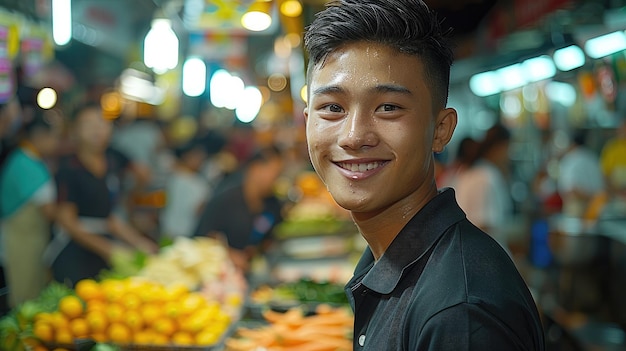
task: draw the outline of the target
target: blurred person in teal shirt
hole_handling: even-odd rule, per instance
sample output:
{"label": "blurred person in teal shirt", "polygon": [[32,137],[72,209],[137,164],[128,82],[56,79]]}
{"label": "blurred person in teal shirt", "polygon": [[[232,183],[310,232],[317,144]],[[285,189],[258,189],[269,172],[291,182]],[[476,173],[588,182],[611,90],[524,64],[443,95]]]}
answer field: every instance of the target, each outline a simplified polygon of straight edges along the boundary
{"label": "blurred person in teal shirt", "polygon": [[41,257],[50,238],[50,224],[54,217],[56,196],[56,186],[44,159],[54,155],[58,147],[60,138],[60,123],[55,123],[52,115],[41,110],[37,110],[33,119],[23,127],[19,143],[15,149],[9,153],[0,171],[0,207],[1,229],[0,236],[2,243],[4,267],[9,293],[9,304],[13,306],[37,296],[49,278]]}

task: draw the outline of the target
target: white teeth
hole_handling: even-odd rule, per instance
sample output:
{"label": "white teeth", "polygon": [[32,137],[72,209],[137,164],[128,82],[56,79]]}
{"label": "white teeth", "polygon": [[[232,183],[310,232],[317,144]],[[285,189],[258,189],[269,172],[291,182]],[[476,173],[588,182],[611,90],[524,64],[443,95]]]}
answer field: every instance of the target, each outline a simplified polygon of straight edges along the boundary
{"label": "white teeth", "polygon": [[339,163],[340,167],[353,172],[365,172],[379,167],[382,164],[379,162],[371,162],[369,163],[361,163],[357,164],[353,163]]}

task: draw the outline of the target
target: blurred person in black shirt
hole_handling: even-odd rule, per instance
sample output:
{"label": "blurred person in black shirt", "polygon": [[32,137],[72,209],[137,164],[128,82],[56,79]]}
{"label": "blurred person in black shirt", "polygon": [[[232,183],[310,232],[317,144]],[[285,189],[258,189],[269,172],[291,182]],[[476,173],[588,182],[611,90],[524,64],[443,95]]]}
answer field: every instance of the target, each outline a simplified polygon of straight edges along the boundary
{"label": "blurred person in black shirt", "polygon": [[75,112],[73,131],[75,146],[75,154],[68,156],[60,162],[56,178],[58,190],[58,205],[57,226],[53,240],[47,249],[46,258],[51,264],[54,279],[74,285],[78,280],[96,277],[102,269],[108,268],[111,256],[116,248],[121,248],[125,245],[147,252],[156,252],[157,245],[137,231],[113,212],[119,194],[121,173],[128,165],[128,159],[118,152],[108,148],[111,131],[111,123],[103,117],[100,107],[96,105],[88,105],[80,108]]}
{"label": "blurred person in black shirt", "polygon": [[249,269],[250,260],[271,237],[271,231],[275,225],[281,221],[281,203],[273,194],[274,184],[283,171],[284,163],[281,150],[274,146],[263,148],[256,152],[239,170],[228,176],[218,185],[213,196],[204,208],[198,226],[195,231],[194,236],[223,236],[229,245],[231,257],[236,265],[245,272]]}

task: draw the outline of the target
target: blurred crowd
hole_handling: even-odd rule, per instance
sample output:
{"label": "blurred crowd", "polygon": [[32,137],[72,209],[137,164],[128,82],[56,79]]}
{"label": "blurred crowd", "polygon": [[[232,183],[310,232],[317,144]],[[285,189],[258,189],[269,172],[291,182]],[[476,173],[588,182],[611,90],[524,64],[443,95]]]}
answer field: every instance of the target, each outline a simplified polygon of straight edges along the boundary
{"label": "blurred crowd", "polygon": [[71,285],[84,278],[94,278],[111,265],[113,255],[119,252],[157,252],[160,246],[178,237],[212,236],[220,239],[229,247],[232,259],[244,272],[248,270],[252,257],[266,247],[273,227],[282,220],[285,199],[277,194],[275,186],[284,172],[287,158],[294,156],[286,146],[258,140],[249,126],[236,126],[228,130],[193,128],[180,132],[180,121],[164,122],[152,116],[108,118],[99,103],[85,103],[65,112],[58,108],[46,110],[17,96],[0,104],[0,239],[4,284],[8,292],[8,307],[36,297],[51,279]]}
{"label": "blurred crowd", "polygon": [[441,154],[434,157],[438,161],[437,182],[439,187],[451,187],[455,189],[458,201],[472,222],[490,234],[506,248],[510,249],[509,239],[516,234],[511,232],[517,230],[515,217],[523,216],[544,219],[557,215],[578,218],[591,223],[601,217],[626,218],[626,118],[620,124],[607,139],[601,140],[592,147],[589,143],[589,135],[596,131],[589,129],[576,129],[568,132],[560,130],[550,132],[542,149],[542,160],[529,187],[531,195],[527,199],[527,204],[516,204],[512,196],[513,172],[515,165],[511,160],[511,145],[514,140],[513,132],[501,124],[497,124],[486,131],[480,139],[464,137],[457,144],[457,149],[447,161]]}

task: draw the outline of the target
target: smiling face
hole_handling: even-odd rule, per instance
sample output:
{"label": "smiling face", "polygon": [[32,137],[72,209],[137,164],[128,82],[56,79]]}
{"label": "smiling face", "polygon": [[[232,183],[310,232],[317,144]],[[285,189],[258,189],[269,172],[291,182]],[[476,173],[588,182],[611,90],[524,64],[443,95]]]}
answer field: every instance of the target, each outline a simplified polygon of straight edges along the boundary
{"label": "smiling face", "polygon": [[310,157],[314,167],[338,204],[354,213],[377,213],[396,205],[404,208],[403,204],[424,203],[437,193],[434,181],[432,152],[441,152],[452,135],[456,122],[456,112],[452,109],[434,108],[421,61],[418,57],[403,54],[386,45],[368,42],[357,42],[344,45],[329,55],[324,63],[313,67],[310,72],[308,105],[305,110],[307,138]]}

